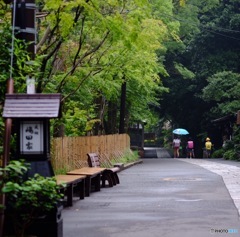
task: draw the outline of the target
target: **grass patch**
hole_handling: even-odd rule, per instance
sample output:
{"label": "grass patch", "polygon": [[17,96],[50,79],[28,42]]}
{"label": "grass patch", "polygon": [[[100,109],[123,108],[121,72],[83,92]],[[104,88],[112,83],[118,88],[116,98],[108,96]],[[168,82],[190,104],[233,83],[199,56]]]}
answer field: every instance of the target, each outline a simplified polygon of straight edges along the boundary
{"label": "grass patch", "polygon": [[119,160],[120,163],[125,163],[123,164],[130,163],[134,162],[138,160],[139,160],[139,158],[138,151],[134,151],[129,150],[125,151],[123,155]]}
{"label": "grass patch", "polygon": [[55,171],[54,170],[55,175],[64,175],[69,171],[65,168],[61,169],[59,169]]}

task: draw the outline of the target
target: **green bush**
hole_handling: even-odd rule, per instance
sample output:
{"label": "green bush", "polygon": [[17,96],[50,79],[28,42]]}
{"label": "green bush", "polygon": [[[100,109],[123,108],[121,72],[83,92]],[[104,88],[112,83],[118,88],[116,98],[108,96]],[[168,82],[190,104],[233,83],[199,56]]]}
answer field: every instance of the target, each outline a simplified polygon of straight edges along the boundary
{"label": "green bush", "polygon": [[235,151],[231,149],[232,150],[228,150],[224,153],[223,158],[227,160],[236,160],[238,157],[236,151]]}
{"label": "green bush", "polygon": [[60,186],[58,186],[54,177],[50,177],[46,178],[41,176],[37,174],[32,178],[26,178],[26,173],[28,169],[29,165],[25,164],[23,160],[19,161],[12,161],[4,168],[0,168],[0,176],[2,176],[2,180],[0,182],[0,193],[5,194],[7,202],[6,203],[6,213],[12,221],[15,232],[15,236],[20,237],[24,236],[26,230],[37,218],[45,215],[55,207],[62,197],[62,194],[60,194]]}
{"label": "green bush", "polygon": [[222,148],[217,150],[216,150],[212,153],[211,157],[214,158],[222,158],[224,154],[224,149]]}
{"label": "green bush", "polygon": [[234,148],[234,144],[235,145],[233,140],[227,140],[224,147],[224,151],[225,149],[226,151]]}

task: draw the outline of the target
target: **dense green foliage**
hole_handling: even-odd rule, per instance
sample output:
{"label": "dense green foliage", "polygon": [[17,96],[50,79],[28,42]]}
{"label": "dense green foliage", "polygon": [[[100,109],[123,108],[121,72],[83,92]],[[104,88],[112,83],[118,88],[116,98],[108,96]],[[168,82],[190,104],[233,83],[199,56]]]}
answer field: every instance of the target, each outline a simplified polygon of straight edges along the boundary
{"label": "dense green foliage", "polygon": [[211,122],[214,119],[233,113],[235,114],[239,108],[238,90],[239,78],[239,71],[240,31],[239,2],[235,0],[225,1],[217,1],[211,0],[206,2],[190,0],[186,2],[185,7],[176,12],[175,19],[178,19],[181,24],[180,38],[182,39],[182,44],[177,46],[173,44],[169,47],[166,56],[166,69],[170,76],[163,79],[163,86],[170,88],[170,92],[164,96],[161,102],[161,117],[166,117],[160,122],[169,121],[173,127],[185,127],[195,139],[200,155],[204,143],[204,139],[207,135],[213,138],[216,149],[222,146],[222,134],[217,125]]}
{"label": "dense green foliage", "polygon": [[[160,75],[167,75],[162,59],[158,58],[157,52],[164,54],[166,50],[163,42],[169,40],[179,41],[178,34],[179,25],[178,21],[166,19],[158,12],[167,12],[173,15],[173,6],[171,1],[155,0],[150,3],[146,0],[124,1],[85,1],[81,0],[73,1],[38,0],[37,27],[38,31],[35,60],[31,72],[29,72],[30,58],[27,53],[23,54],[25,45],[15,39],[14,61],[12,73],[15,83],[15,91],[19,93],[25,92],[26,88],[25,78],[29,73],[36,78],[36,91],[42,93],[61,93],[63,97],[63,118],[54,122],[54,131],[62,131],[69,136],[90,134],[113,133],[118,132],[119,121],[120,99],[122,92],[122,84],[126,82],[125,113],[125,129],[129,124],[144,120],[151,124],[157,121],[155,111],[152,110],[152,106],[159,106],[158,96],[168,90],[162,86]],[[11,31],[9,25],[11,21],[11,8],[1,2],[5,9],[1,13],[4,20],[1,25],[1,42],[7,46],[0,49],[1,55],[5,55],[1,60],[0,68],[2,72],[1,79],[1,104],[3,103],[6,79],[10,77],[9,72],[11,40]],[[182,5],[183,1],[175,3]],[[58,129],[63,125],[64,129]]]}
{"label": "dense green foliage", "polygon": [[238,73],[228,72],[224,71],[215,74],[207,79],[208,83],[208,85],[204,88],[203,89],[203,98],[207,101],[214,101],[217,105],[211,108],[212,112],[218,116],[222,116],[228,114],[236,113],[237,110],[239,110],[239,106],[240,96],[239,92],[240,90],[240,74]]}
{"label": "dense green foliage", "polygon": [[0,182],[0,194],[5,194],[7,202],[7,210],[6,215],[10,216],[15,233],[15,236],[19,237],[23,237],[27,228],[39,217],[46,215],[50,211],[55,207],[62,197],[62,194],[60,194],[60,186],[58,186],[54,177],[50,178],[45,178],[37,174],[32,178],[26,179],[26,173],[29,167],[24,161],[16,161],[12,160],[5,168],[0,168],[0,174],[2,178]]}
{"label": "dense green foliage", "polygon": [[[37,51],[35,63],[39,67],[30,74],[36,78],[36,86],[37,92],[48,93],[60,93],[64,96],[63,119],[58,124],[65,124],[65,135],[83,135],[87,132],[100,133],[100,126],[103,133],[113,122],[112,131],[117,133],[121,91],[122,82],[127,82],[126,112],[126,128],[129,123],[145,119],[153,119],[154,116],[149,109],[149,104],[159,105],[156,98],[166,90],[162,85],[159,76],[166,73],[162,62],[158,60],[157,51],[165,52],[163,41],[172,36],[177,40],[178,23],[174,21],[164,22],[157,12],[166,10],[171,13],[173,7],[171,1],[154,0],[151,4],[144,0],[128,1],[72,1],[38,0],[37,3],[39,11],[38,16],[38,32]],[[26,70],[26,64],[17,63],[21,68],[14,66],[13,76],[16,81],[21,83],[14,86],[18,92],[24,92],[26,74],[20,70]],[[9,52],[10,44],[1,49],[5,54],[1,66],[5,72],[2,76],[2,83],[8,78],[9,63],[10,57]],[[10,21],[9,13],[10,9],[6,7],[6,23]],[[11,35],[6,28],[2,33],[10,39]],[[11,42],[10,40],[4,39],[2,41]],[[26,59],[22,61],[30,61]],[[109,103],[112,107],[108,107]]]}

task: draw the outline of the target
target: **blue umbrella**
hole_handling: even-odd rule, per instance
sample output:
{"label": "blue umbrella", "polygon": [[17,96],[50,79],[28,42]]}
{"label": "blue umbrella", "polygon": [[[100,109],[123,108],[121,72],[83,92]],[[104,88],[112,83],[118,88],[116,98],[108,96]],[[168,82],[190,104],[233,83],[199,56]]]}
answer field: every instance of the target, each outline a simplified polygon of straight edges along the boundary
{"label": "blue umbrella", "polygon": [[181,128],[176,128],[178,129],[173,130],[173,133],[179,135],[186,135],[190,133],[185,129]]}

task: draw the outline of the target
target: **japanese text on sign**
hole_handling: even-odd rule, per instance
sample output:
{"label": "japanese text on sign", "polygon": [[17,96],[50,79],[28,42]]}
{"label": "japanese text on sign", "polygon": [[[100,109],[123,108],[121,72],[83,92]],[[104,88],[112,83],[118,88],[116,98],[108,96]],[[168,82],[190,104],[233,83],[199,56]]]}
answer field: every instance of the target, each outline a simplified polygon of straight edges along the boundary
{"label": "japanese text on sign", "polygon": [[42,121],[25,121],[21,123],[21,139],[20,141],[21,153],[26,154],[39,154],[43,153],[43,125]]}

